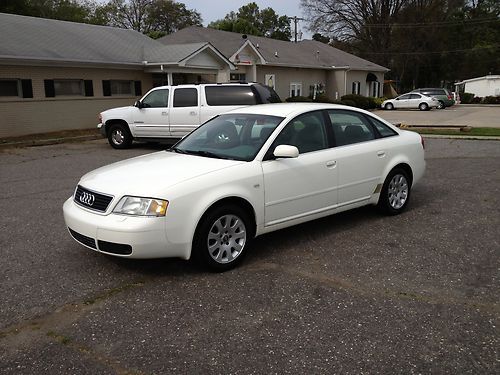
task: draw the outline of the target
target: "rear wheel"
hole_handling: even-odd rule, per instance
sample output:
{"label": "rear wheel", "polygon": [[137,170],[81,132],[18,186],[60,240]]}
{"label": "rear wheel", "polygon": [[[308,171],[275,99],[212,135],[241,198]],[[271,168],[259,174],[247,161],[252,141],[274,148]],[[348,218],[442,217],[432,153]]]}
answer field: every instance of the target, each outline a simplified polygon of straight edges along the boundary
{"label": "rear wheel", "polygon": [[419,103],[419,108],[421,111],[425,111],[429,109],[429,106],[425,103],[421,103],[420,105]]}
{"label": "rear wheel", "polygon": [[108,139],[109,143],[113,148],[118,149],[124,149],[129,148],[132,143],[132,137],[129,130],[125,125],[121,124],[112,124],[108,132]]}
{"label": "rear wheel", "polygon": [[390,215],[395,215],[404,211],[408,203],[410,198],[411,184],[410,179],[406,171],[401,168],[395,168],[390,172],[385,181],[382,188],[378,204],[378,207],[384,212]]}
{"label": "rear wheel", "polygon": [[393,104],[392,103],[389,103],[385,104],[384,108],[387,110],[393,110],[394,108]]}
{"label": "rear wheel", "polygon": [[202,219],[197,229],[193,244],[193,254],[194,258],[213,271],[222,272],[233,268],[240,264],[244,257],[249,243],[253,236],[250,219],[245,211],[236,205],[223,205],[215,208],[209,211]]}

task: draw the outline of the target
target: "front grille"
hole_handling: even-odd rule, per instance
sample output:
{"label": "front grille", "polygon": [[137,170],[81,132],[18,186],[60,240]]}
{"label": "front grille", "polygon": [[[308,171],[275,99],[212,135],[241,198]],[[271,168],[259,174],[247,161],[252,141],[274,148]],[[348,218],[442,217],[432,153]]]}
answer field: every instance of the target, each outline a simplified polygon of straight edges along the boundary
{"label": "front grille", "polygon": [[105,212],[113,198],[112,196],[107,195],[100,193],[95,192],[82,187],[83,186],[78,185],[74,196],[74,202],[83,207],[93,210],[101,212]]}
{"label": "front grille", "polygon": [[88,237],[77,232],[76,232],[70,228],[67,228],[74,239],[82,244],[90,247],[94,249],[96,249],[96,243],[94,238]]}

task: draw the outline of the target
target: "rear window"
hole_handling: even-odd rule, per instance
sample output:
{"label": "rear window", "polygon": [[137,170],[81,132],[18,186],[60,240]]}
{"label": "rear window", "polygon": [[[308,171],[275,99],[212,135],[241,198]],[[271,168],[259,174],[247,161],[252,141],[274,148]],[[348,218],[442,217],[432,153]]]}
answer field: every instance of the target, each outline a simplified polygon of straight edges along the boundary
{"label": "rear window", "polygon": [[258,104],[277,103],[281,103],[281,100],[279,96],[275,91],[274,89],[268,86],[262,85],[253,85],[254,90],[256,90],[259,96]]}
{"label": "rear window", "polygon": [[256,99],[254,94],[249,86],[206,86],[205,91],[207,104],[211,106],[221,106],[244,105],[252,105],[256,104]]}

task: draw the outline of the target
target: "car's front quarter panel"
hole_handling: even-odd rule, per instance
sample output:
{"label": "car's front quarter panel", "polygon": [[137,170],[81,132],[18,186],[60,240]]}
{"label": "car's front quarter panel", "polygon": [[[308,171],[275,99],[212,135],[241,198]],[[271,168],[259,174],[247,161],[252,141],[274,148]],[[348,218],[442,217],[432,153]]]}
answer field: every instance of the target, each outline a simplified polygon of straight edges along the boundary
{"label": "car's front quarter panel", "polygon": [[166,230],[169,241],[173,243],[175,247],[179,246],[183,248],[184,257],[189,258],[191,251],[191,244],[198,224],[203,215],[216,203],[228,198],[237,198],[246,200],[253,208],[257,229],[257,235],[262,226],[264,214],[264,187],[260,162],[255,161],[239,164],[229,168],[213,172],[179,184],[169,189],[163,194],[169,202],[166,218]]}

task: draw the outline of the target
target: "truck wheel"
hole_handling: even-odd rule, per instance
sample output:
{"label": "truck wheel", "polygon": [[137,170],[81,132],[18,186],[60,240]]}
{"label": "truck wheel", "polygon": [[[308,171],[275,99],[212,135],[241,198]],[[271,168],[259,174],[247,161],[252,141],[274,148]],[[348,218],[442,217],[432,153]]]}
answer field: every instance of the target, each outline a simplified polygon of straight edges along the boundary
{"label": "truck wheel", "polygon": [[108,132],[108,139],[109,143],[113,148],[118,149],[124,149],[129,148],[132,143],[132,137],[128,128],[121,124],[112,124]]}

